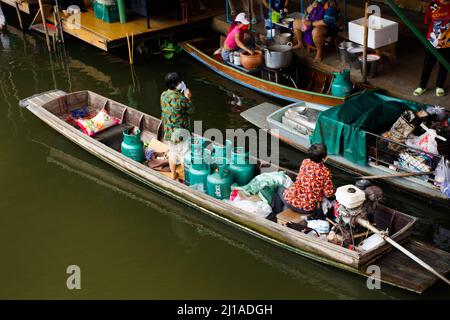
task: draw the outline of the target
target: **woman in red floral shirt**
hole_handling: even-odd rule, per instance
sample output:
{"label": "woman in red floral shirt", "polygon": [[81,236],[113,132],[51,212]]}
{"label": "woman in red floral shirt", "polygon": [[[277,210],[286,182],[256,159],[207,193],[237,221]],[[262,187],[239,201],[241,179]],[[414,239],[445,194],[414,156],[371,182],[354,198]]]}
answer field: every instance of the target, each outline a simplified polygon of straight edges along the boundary
{"label": "woman in red floral shirt", "polygon": [[296,181],[290,187],[286,189],[282,187],[278,191],[278,195],[285,206],[294,211],[306,214],[311,214],[320,218],[325,218],[321,209],[321,204],[324,197],[330,198],[334,196],[334,189],[332,181],[332,176],[330,171],[324,164],[327,158],[327,147],[323,144],[313,144],[308,151],[309,159],[305,159],[302,163]]}

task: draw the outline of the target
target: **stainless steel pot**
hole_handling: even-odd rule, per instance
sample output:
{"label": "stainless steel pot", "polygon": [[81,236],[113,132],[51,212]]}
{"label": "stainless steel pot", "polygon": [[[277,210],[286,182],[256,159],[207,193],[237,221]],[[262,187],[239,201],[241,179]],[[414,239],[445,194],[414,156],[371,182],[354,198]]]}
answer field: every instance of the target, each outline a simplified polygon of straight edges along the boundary
{"label": "stainless steel pot", "polygon": [[285,45],[271,45],[265,49],[265,66],[269,68],[276,69],[284,68],[289,66],[292,62],[293,53],[292,50],[292,43],[289,43]]}

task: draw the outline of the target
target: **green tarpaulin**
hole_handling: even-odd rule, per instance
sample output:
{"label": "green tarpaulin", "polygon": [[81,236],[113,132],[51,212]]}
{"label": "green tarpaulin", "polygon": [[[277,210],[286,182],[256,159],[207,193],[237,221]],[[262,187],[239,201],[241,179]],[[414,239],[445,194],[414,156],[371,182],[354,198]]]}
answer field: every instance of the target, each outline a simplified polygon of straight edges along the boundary
{"label": "green tarpaulin", "polygon": [[398,99],[383,95],[373,91],[369,91],[352,98],[344,104],[334,107],[320,113],[317,122],[314,133],[311,137],[311,143],[323,143],[327,145],[329,155],[342,155],[349,160],[360,165],[366,165],[367,161],[366,131],[377,134],[381,134],[389,130],[405,110],[409,109],[415,111],[421,110],[423,105],[408,101]]}

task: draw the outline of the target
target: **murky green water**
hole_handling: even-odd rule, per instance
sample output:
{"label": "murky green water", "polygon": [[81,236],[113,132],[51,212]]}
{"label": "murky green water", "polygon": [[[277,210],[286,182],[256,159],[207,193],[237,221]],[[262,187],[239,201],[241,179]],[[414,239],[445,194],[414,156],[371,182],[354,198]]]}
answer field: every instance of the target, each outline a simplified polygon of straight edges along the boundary
{"label": "murky green water", "polygon": [[[420,298],[416,295],[386,286],[380,291],[368,291],[363,278],[297,256],[235,230],[148,189],[80,149],[47,126],[29,112],[18,107],[19,99],[54,88],[70,91],[89,89],[154,115],[159,115],[159,95],[163,88],[162,79],[166,71],[175,70],[182,72],[193,93],[196,108],[195,119],[202,119],[207,127],[234,128],[248,126],[238,114],[249,106],[265,101],[265,97],[233,84],[214,74],[184,55],[171,63],[156,56],[136,66],[136,78],[134,82],[129,65],[117,58],[75,41],[68,42],[66,59],[50,60],[39,37],[21,34],[11,28],[9,33],[1,35],[0,64],[0,242],[1,253],[0,274],[0,298],[66,299],[79,298],[132,298],[139,299],[192,298],[357,299],[362,298],[377,299]],[[421,218],[413,235],[450,252],[450,217],[448,208],[428,203],[414,196],[384,186],[387,195],[386,204]],[[82,290],[69,291],[66,286],[66,267],[74,264],[81,267]],[[281,151],[283,165],[296,168],[303,155],[283,145]],[[422,298],[450,298],[450,291],[442,285],[437,285]],[[334,169],[335,184],[349,183],[353,179]],[[237,107],[230,104],[232,92],[243,97],[244,106]]]}

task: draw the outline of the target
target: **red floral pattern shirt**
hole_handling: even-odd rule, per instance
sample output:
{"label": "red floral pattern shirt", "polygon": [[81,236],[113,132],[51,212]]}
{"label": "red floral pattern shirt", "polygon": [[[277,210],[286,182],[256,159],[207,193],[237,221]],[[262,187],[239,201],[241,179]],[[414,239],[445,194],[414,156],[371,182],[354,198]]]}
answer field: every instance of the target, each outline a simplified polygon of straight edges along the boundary
{"label": "red floral pattern shirt", "polygon": [[322,163],[317,163],[309,159],[305,159],[302,163],[296,181],[285,191],[284,196],[285,200],[291,205],[305,211],[311,211],[317,208],[318,203],[321,203],[323,196],[330,197],[334,195],[334,187],[331,179],[332,175],[329,169]]}

